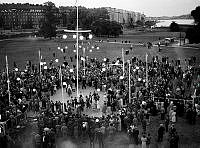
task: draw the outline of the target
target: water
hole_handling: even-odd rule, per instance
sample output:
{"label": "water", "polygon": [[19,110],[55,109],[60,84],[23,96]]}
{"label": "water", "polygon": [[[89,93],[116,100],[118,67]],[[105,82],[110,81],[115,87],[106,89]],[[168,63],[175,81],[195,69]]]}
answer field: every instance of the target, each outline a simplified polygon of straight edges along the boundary
{"label": "water", "polygon": [[156,27],[169,27],[170,25],[173,21],[177,23],[178,24],[184,24],[191,25],[195,22],[194,21],[193,19],[175,19],[173,20],[159,20],[160,22],[156,24]]}

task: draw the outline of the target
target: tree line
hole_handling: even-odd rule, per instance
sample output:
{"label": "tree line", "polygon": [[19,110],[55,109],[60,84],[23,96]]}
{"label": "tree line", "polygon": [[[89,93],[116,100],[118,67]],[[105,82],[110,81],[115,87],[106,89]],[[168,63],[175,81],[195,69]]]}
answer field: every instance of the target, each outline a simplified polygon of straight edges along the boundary
{"label": "tree line", "polygon": [[[109,20],[109,18],[108,11],[104,8],[100,8],[88,9],[84,7],[79,7],[79,28],[86,29],[91,29],[93,34],[98,36],[102,35],[113,36],[118,36],[123,33],[122,32],[122,25],[116,22],[112,21]],[[60,24],[59,20],[61,19],[62,21],[62,25],[63,27],[67,27],[69,29],[76,29],[76,7],[65,7],[65,10],[69,10],[67,12],[63,11],[59,17],[54,14],[55,4],[51,2],[47,2],[44,4],[47,8],[45,12],[45,18],[43,19],[41,27],[39,33],[46,38],[56,37],[56,26]]]}

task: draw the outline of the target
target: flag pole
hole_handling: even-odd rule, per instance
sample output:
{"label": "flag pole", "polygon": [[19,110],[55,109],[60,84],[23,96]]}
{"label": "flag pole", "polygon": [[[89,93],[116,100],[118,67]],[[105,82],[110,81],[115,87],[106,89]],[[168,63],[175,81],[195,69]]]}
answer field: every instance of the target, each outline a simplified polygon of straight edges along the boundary
{"label": "flag pole", "polygon": [[79,63],[78,49],[79,48],[78,45],[78,0],[76,0],[77,14],[77,26],[76,37],[77,41],[76,39],[77,44],[76,42],[77,46],[76,45],[77,54],[77,100],[79,96],[79,88],[78,85],[79,87],[78,82],[79,82],[78,79],[78,63],[79,65],[78,61]]}
{"label": "flag pole", "polygon": [[11,99],[10,92],[10,85],[9,74],[8,61],[7,54],[6,56],[6,68],[7,78],[8,90],[8,94],[9,104],[10,106],[10,97]]}

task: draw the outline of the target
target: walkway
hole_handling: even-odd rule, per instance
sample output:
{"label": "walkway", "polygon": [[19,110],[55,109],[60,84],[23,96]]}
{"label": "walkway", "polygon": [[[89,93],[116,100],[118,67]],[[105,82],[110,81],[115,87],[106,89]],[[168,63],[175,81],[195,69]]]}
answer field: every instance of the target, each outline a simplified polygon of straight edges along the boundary
{"label": "walkway", "polygon": [[[95,109],[84,109],[86,110],[82,113],[89,115],[90,116],[98,117],[102,116],[102,114],[101,110],[103,106],[104,100],[104,93],[103,91],[97,92],[97,90],[96,90],[92,87],[87,87],[87,89],[85,89],[79,88],[79,95],[82,94],[84,100],[85,98],[85,96],[89,96],[90,91],[93,94],[94,91],[98,93],[100,97],[100,110],[98,111]],[[67,103],[67,101],[71,99],[72,96],[74,100],[75,97],[77,97],[77,95],[76,91],[72,93],[72,95],[70,96],[67,94],[65,88],[63,94],[63,100],[62,98],[62,94],[61,89],[58,89],[56,93],[57,94],[55,94],[49,98],[51,99],[51,100],[55,102],[55,101],[59,101],[62,102]]]}

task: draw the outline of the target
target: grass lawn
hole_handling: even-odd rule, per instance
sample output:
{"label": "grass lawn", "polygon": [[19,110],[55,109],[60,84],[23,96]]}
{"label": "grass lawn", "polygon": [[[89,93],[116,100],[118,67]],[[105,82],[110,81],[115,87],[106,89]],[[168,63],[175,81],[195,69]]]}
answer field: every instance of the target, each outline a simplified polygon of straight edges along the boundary
{"label": "grass lawn", "polygon": [[[59,59],[59,63],[57,65],[61,64],[64,60],[65,55],[68,62],[70,56],[75,56],[74,51],[73,53],[75,41],[67,39],[67,40],[58,41],[58,39],[54,40],[46,40],[39,38],[20,38],[18,39],[12,39],[8,40],[0,41],[0,68],[2,72],[5,67],[5,56],[7,53],[8,57],[9,67],[13,67],[14,60],[20,69],[25,67],[26,61],[30,60],[34,64],[38,64],[38,58],[39,60],[38,52],[41,48],[41,55],[47,62],[53,59],[54,60],[57,58]],[[130,44],[120,44],[108,43],[106,38],[100,38],[104,40],[104,43],[100,43],[94,42],[99,40],[99,38],[93,38],[92,41],[92,45],[96,45],[100,47],[100,50],[94,49],[91,53],[88,48],[86,51],[86,55],[90,57],[101,59],[105,57],[114,58],[121,57],[121,49],[124,48],[125,50],[130,48]],[[109,42],[114,42],[115,40],[120,43],[123,41],[127,41],[133,43],[139,43],[139,42],[143,43],[157,41],[159,38],[162,39],[166,37],[179,37],[179,33],[163,32],[145,32],[147,33],[139,32],[133,32],[135,33],[130,32],[126,33],[118,38],[109,38]],[[129,55],[125,56],[126,60],[134,56],[145,58],[145,53],[149,53],[146,47],[138,46],[134,46],[132,51]],[[173,58],[178,58],[178,55],[175,50],[166,48],[161,54],[166,55]],[[196,56],[200,54],[200,50],[189,50],[184,50],[185,54],[183,56],[189,57],[189,56],[193,55],[193,51]],[[57,49],[59,47],[64,48],[66,45],[68,48],[65,53],[63,53]],[[82,49],[79,50],[79,55],[82,55]],[[56,58],[53,57],[53,53],[56,53]],[[84,46],[86,46],[86,42],[84,42]],[[200,61],[198,58],[197,56],[197,61]],[[156,52],[158,50],[155,48]]]}

